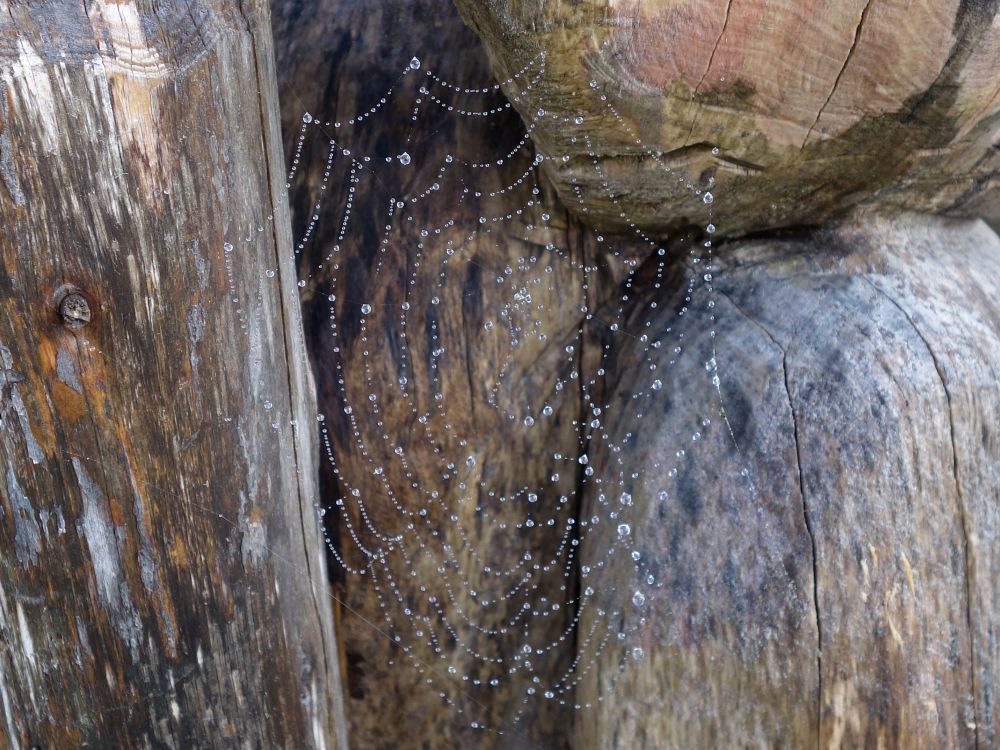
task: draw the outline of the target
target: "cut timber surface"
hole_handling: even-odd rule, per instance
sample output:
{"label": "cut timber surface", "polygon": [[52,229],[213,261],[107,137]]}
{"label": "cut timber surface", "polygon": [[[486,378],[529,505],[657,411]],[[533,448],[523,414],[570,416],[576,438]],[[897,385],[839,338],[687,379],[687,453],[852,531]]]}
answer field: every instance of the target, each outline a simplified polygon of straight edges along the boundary
{"label": "cut timber surface", "polygon": [[322,547],[313,510],[316,438],[311,379],[305,366],[284,184],[267,3],[98,2],[6,4],[0,17],[0,604],[0,748],[344,748],[338,667]]}
{"label": "cut timber surface", "polygon": [[[867,204],[1000,220],[1000,19],[997,0],[677,0],[546,2],[531,0],[455,0],[488,49],[499,80],[503,80],[541,52],[546,54],[546,72],[518,108],[527,121],[540,108],[561,116],[585,115],[585,140],[570,128],[540,125],[533,138],[543,153],[572,159],[548,161],[547,168],[565,201],[575,183],[584,192],[591,220],[607,228],[625,224],[595,175],[591,158],[598,158],[614,192],[630,207],[630,218],[648,230],[676,228],[697,214],[686,188],[663,165],[705,188],[715,179],[716,221],[723,235],[826,222],[854,205]],[[506,89],[524,88],[523,78]]]}
{"label": "cut timber surface", "polygon": [[[603,476],[618,476],[670,457],[682,446],[690,453],[675,480],[647,473],[632,495],[646,518],[635,525],[639,550],[665,584],[652,599],[639,642],[646,656],[621,676],[620,649],[609,649],[577,696],[582,702],[606,693],[601,709],[578,715],[576,750],[639,750],[730,747],[913,748],[993,748],[1000,739],[1000,719],[994,703],[1000,687],[1000,650],[996,636],[1000,598],[1000,240],[985,224],[912,215],[891,219],[866,219],[811,233],[721,245],[715,297],[718,337],[666,311],[658,329],[671,325],[685,334],[687,352],[673,368],[662,367],[664,390],[676,395],[662,412],[637,421],[628,397],[644,377],[627,351],[609,376],[619,380],[612,436],[636,435],[625,457],[594,456]],[[625,562],[598,575],[595,590],[628,587],[635,574]],[[679,444],[670,425],[696,422],[712,419],[698,443]],[[714,388],[701,362],[717,358],[722,394],[711,414]],[[669,503],[656,500],[664,486],[671,492]],[[601,550],[601,536],[587,541],[591,549]],[[706,304],[703,289],[688,304]]]}

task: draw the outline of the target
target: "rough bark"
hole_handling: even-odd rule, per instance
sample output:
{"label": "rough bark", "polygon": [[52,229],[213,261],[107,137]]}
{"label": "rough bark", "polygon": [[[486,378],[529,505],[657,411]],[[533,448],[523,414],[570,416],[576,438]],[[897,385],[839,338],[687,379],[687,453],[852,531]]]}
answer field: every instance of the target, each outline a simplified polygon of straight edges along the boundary
{"label": "rough bark", "polygon": [[337,660],[321,543],[314,514],[316,433],[311,379],[303,351],[283,177],[272,46],[266,3],[5,3],[0,18],[0,223],[0,604],[0,747],[344,747]]}
{"label": "rough bark", "polygon": [[556,116],[584,114],[593,146],[573,141],[555,119],[541,120],[533,135],[540,152],[573,158],[545,163],[564,199],[575,182],[583,189],[591,223],[620,228],[621,218],[591,168],[591,152],[599,158],[614,187],[643,227],[664,230],[684,224],[694,210],[688,191],[658,165],[665,165],[706,187],[715,178],[716,224],[724,235],[822,223],[861,203],[1000,220],[1000,153],[996,149],[1000,110],[1000,22],[997,1],[837,0],[833,2],[786,0],[687,0],[548,2],[529,0],[455,0],[466,18],[483,39],[501,81],[542,51],[547,52],[548,72],[517,108],[528,121],[540,106]]}
{"label": "rough bark", "polygon": [[[599,455],[602,476],[617,477],[686,448],[691,454],[675,478],[648,472],[632,491],[639,510],[640,548],[662,584],[642,614],[644,660],[621,676],[617,648],[606,652],[580,700],[614,689],[614,698],[579,718],[576,748],[802,747],[993,748],[1000,728],[994,705],[1000,678],[1000,656],[995,635],[1000,567],[998,547],[1000,372],[1000,239],[984,224],[908,216],[893,220],[861,220],[812,234],[723,245],[715,290],[718,338],[667,311],[661,324],[686,334],[687,352],[668,372],[659,406],[638,423],[626,396],[639,386],[631,352],[608,372],[622,401],[611,434],[635,433],[634,448],[623,461]],[[714,388],[701,364],[714,356],[718,361],[723,419],[707,410]],[[699,443],[677,444],[675,424],[696,424],[706,415],[713,421]],[[634,586],[631,564],[598,577],[597,590]],[[704,289],[688,304],[697,309],[711,298]]]}

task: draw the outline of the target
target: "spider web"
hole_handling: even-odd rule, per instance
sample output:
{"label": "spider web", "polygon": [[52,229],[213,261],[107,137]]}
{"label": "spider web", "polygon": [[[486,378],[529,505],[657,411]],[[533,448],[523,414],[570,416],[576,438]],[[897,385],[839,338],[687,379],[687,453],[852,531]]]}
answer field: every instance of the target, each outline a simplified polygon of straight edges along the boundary
{"label": "spider web", "polygon": [[[297,258],[307,330],[319,392],[325,495],[317,502],[343,614],[339,635],[346,643],[349,695],[361,701],[377,690],[401,693],[415,704],[443,702],[467,733],[511,739],[517,747],[544,740],[534,726],[557,724],[561,715],[590,709],[613,696],[617,676],[644,662],[650,609],[664,583],[661,560],[641,542],[641,527],[682,495],[683,470],[707,432],[725,423],[715,351],[711,180],[699,185],[664,161],[615,108],[596,77],[582,94],[593,106],[572,116],[547,111],[537,91],[550,63],[544,50],[502,81],[439,73],[432,53],[393,51],[398,64],[364,82],[362,104],[316,92],[290,91],[297,113],[287,181],[295,213]],[[653,237],[632,221],[616,184],[594,152],[590,132],[610,123],[626,131],[639,150],[688,189],[688,224],[670,237]],[[587,227],[583,190],[557,195],[545,171],[574,157],[537,148],[536,130],[564,128],[588,156],[591,170],[628,231],[613,237]],[[684,387],[699,397],[682,423],[664,425],[657,417],[669,408],[674,366],[696,356],[705,382]],[[635,453],[649,419],[673,449],[658,452],[639,470],[625,457]],[[377,743],[369,717],[351,711],[352,733],[365,746]],[[674,324],[687,316],[703,334],[692,346]]]}

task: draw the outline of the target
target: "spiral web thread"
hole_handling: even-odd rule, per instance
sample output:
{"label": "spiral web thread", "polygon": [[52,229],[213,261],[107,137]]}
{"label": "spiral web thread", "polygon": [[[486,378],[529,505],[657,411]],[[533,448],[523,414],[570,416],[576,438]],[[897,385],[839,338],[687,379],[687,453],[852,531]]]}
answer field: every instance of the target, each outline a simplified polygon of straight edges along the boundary
{"label": "spiral web thread", "polygon": [[[363,618],[365,626],[396,645],[397,669],[407,669],[479,731],[515,735],[537,702],[553,702],[579,711],[593,707],[593,701],[578,702],[573,694],[611,645],[621,653],[619,674],[646,658],[635,634],[644,627],[651,594],[662,584],[635,544],[633,488],[640,476],[618,468],[637,431],[614,437],[606,428],[617,407],[600,386],[608,367],[624,344],[640,354],[647,381],[625,399],[636,421],[661,410],[663,350],[670,352],[668,368],[685,355],[683,336],[636,313],[638,245],[654,260],[655,275],[641,285],[673,298],[667,279],[677,262],[662,243],[631,221],[588,136],[594,115],[566,117],[529,104],[534,87],[547,71],[544,51],[503,82],[473,85],[444,80],[415,55],[370,107],[341,122],[304,111],[290,164],[287,188],[310,159],[324,159],[318,197],[295,245],[303,294],[326,301],[329,337],[319,343],[336,367],[338,416],[318,413],[322,454],[336,476],[339,493],[329,507],[315,501],[331,557],[352,584],[375,592],[383,621]],[[444,388],[455,333],[432,314],[471,264],[507,301],[485,312],[477,333],[495,358],[484,404],[495,411],[512,444],[565,412],[580,415],[569,438],[548,448],[553,469],[548,480],[497,492],[481,469],[474,436],[462,433]],[[531,135],[540,124],[565,128],[589,156],[594,175],[628,229],[630,252],[617,250],[620,240],[589,233],[606,260],[593,263],[546,239],[549,220],[540,170],[545,162],[570,157],[535,151]],[[698,316],[714,343],[711,180],[701,187],[674,170],[635,133],[594,80],[586,93],[656,165],[689,191],[690,211],[702,220],[682,266],[685,279],[676,316]],[[421,152],[421,124],[449,116],[484,121],[503,115],[513,106],[532,112],[522,136],[492,157],[447,152],[426,185],[407,188],[404,177]],[[716,357],[709,358],[702,369],[719,401],[705,404],[697,423],[677,425],[677,451],[643,470],[661,486],[654,502],[674,503],[676,474],[717,414],[725,421]],[[558,266],[582,279],[580,318],[605,341],[597,358],[582,357],[583,324],[578,343],[556,341],[543,321],[549,302],[565,297]],[[395,96],[405,98],[412,114],[408,134],[393,155],[376,157],[355,147],[359,132],[377,122]],[[405,279],[403,296],[391,305],[358,297],[346,278],[348,259],[376,237],[371,279]],[[486,234],[501,236],[513,219],[536,215],[524,228],[526,253],[504,268],[487,267],[462,251]],[[518,397],[521,353],[561,346],[560,361],[547,377],[548,393],[538,404]],[[475,226],[461,226],[455,218],[420,227],[423,203],[457,199],[458,204],[475,202],[482,208]],[[481,548],[469,522],[471,512],[480,526],[493,526],[518,548],[501,567]],[[356,225],[354,198],[364,190],[385,193],[383,224],[374,234]],[[386,348],[378,342],[389,316],[400,333],[398,378],[384,379]],[[508,682],[522,695],[519,710],[498,718],[490,708],[490,692]],[[620,269],[617,299],[598,308],[587,303],[611,263]],[[302,262],[321,222],[336,222],[336,241],[320,251],[321,262],[308,267]],[[631,565],[634,585],[625,590],[589,583],[602,569]],[[348,363],[341,346],[346,319],[351,319],[362,360]],[[404,413],[414,426],[406,437],[377,431],[391,411],[395,425]],[[433,262],[440,294],[410,296]],[[533,638],[538,621],[563,617],[568,621],[553,637]],[[420,237],[414,252],[399,249],[401,228]],[[338,437],[349,440],[354,459],[346,466],[335,448]],[[415,353],[406,334],[418,328],[430,351]],[[588,213],[580,186],[562,200]],[[414,359],[430,361],[428,384],[412,371]],[[517,161],[514,180],[495,178],[499,166]],[[414,583],[402,578],[428,566],[437,574]],[[226,242],[225,263],[230,276],[239,251]],[[577,517],[584,492],[594,498],[587,518]],[[462,672],[454,663],[454,652],[479,668]],[[597,691],[596,702],[613,695],[613,681]],[[595,452],[605,457],[602,471],[594,470]],[[328,199],[339,182],[344,201]],[[427,481],[427,465],[434,465],[438,481]],[[648,310],[663,304],[653,291]],[[481,592],[483,578],[494,584]]]}

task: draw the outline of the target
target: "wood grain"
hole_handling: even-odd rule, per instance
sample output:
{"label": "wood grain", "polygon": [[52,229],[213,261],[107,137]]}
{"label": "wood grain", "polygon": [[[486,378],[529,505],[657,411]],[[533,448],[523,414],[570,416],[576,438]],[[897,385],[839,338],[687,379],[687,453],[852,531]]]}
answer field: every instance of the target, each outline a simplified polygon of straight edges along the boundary
{"label": "wood grain", "polygon": [[[582,693],[589,699],[607,693],[602,710],[580,714],[575,748],[785,747],[992,747],[1000,727],[993,704],[1000,675],[994,628],[996,617],[998,446],[995,431],[998,389],[1000,240],[985,224],[906,215],[890,221],[869,218],[798,236],[725,244],[716,280],[717,339],[681,320],[687,352],[669,372],[660,406],[638,423],[627,396],[636,388],[633,352],[610,372],[622,403],[612,435],[636,434],[635,449],[623,461],[598,454],[602,475],[611,479],[671,458],[679,447],[691,452],[676,477],[647,471],[632,492],[640,508],[640,549],[660,582],[647,607],[631,614],[625,625],[645,615],[640,641],[646,655],[637,667],[619,675],[620,650],[609,650]],[[621,591],[637,585],[631,564],[599,576],[594,588]],[[723,418],[706,410],[714,389],[701,363],[718,360]],[[676,441],[676,424],[697,425],[707,415],[713,422],[699,443]],[[710,297],[704,289],[688,304],[705,305]],[[662,327],[678,322],[667,312]]]}
{"label": "wood grain", "polygon": [[[0,222],[0,354],[4,379],[0,396],[0,698],[0,747],[345,747],[337,658],[322,548],[314,512],[316,435],[312,386],[302,344],[282,163],[271,39],[266,5],[258,3],[6,3],[0,18]],[[59,312],[66,294],[77,294],[89,310],[90,321],[73,327]]]}
{"label": "wood grain", "polygon": [[623,225],[590,166],[591,149],[642,226],[663,231],[681,227],[693,215],[685,188],[655,164],[659,161],[704,186],[714,177],[716,223],[723,234],[732,235],[828,222],[854,206],[870,205],[998,220],[998,126],[1000,115],[1000,22],[997,2],[873,0],[654,0],[650,2],[530,2],[519,0],[457,0],[458,8],[484,41],[501,80],[543,50],[549,54],[548,73],[518,109],[527,121],[540,106],[552,113],[586,115],[593,148],[571,141],[565,128],[539,126],[534,138],[542,153],[572,158],[545,163],[563,198],[578,184],[585,194],[591,222],[606,229]]}

